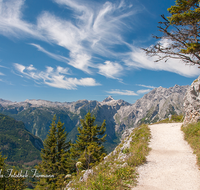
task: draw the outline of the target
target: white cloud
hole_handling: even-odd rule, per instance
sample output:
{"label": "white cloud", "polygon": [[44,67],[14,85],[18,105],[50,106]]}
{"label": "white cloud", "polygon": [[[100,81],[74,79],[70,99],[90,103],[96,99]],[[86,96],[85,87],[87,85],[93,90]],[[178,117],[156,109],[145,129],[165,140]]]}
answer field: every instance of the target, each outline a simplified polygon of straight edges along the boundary
{"label": "white cloud", "polygon": [[14,66],[17,71],[25,77],[30,79],[34,79],[36,83],[43,83],[49,86],[57,88],[67,89],[69,90],[78,88],[76,87],[79,86],[94,86],[101,85],[94,80],[96,79],[90,78],[83,78],[79,79],[70,77],[71,78],[69,78],[65,76],[69,74],[69,69],[58,66],[56,70],[55,70],[51,67],[46,67],[46,71],[39,71],[33,67],[33,65],[26,67],[20,64],[16,63],[15,62]]}
{"label": "white cloud", "polygon": [[147,88],[151,88],[152,89],[157,88],[157,87],[145,85],[139,84],[136,85],[139,86]]}
{"label": "white cloud", "polygon": [[59,61],[69,63],[70,59],[66,57],[52,53],[46,50],[42,47],[40,45],[33,43],[31,43],[29,44],[37,48],[38,50],[39,51],[40,51],[46,54],[54,59],[58,60]]}
{"label": "white cloud", "polygon": [[9,68],[2,65],[0,65],[0,67],[4,68],[9,69]]}
{"label": "white cloud", "polygon": [[123,69],[123,68],[120,64],[108,61],[106,61],[105,64],[100,64],[98,65],[99,73],[100,74],[105,76],[109,78],[115,78],[115,79],[122,73]]}
{"label": "white cloud", "polygon": [[[45,37],[49,41],[65,48],[69,51],[70,60],[68,64],[72,65],[76,68],[84,71],[91,74],[90,67],[97,67],[90,62],[94,54],[105,56],[116,56],[115,52],[110,50],[110,47],[116,44],[124,45],[121,35],[123,22],[122,23],[123,18],[128,17],[132,14],[135,14],[132,12],[125,13],[122,11],[118,11],[121,9],[110,2],[106,2],[103,6],[99,6],[93,7],[87,2],[86,6],[83,2],[67,0],[55,0],[56,3],[63,5],[63,4],[70,8],[74,11],[74,16],[77,22],[72,23],[71,21],[62,19],[55,16],[45,11],[38,19],[38,29]],[[110,77],[109,73],[106,77]]]}
{"label": "white cloud", "polygon": [[107,93],[111,94],[124,95],[135,96],[139,95],[134,92],[135,91],[126,90],[112,89],[111,91],[107,91]]}
{"label": "white cloud", "polygon": [[[115,57],[120,55],[113,50],[114,45],[128,46],[122,39],[122,32],[124,31],[125,23],[123,19],[131,16],[137,13],[138,9],[133,10],[123,1],[116,3],[107,2],[103,4],[95,2],[91,2],[75,0],[54,0],[54,2],[61,5],[65,5],[65,8],[71,9],[73,12],[73,21],[65,18],[61,18],[48,12],[42,12],[38,17],[36,14],[37,24],[32,24],[24,20],[23,19],[22,9],[24,6],[25,0],[0,0],[0,34],[7,36],[13,36],[21,38],[28,35],[30,37],[39,39],[43,41],[63,47],[69,51],[66,51],[66,56],[57,55],[49,52],[40,46],[34,43],[30,44],[38,48],[38,50],[59,61],[62,61],[74,67],[90,74],[92,73],[91,68],[98,68],[91,60],[95,60],[98,56]],[[116,70],[112,73],[107,71],[105,75],[107,77],[115,78],[120,74],[120,70]],[[100,65],[100,72],[106,69],[107,65]],[[119,68],[123,68],[119,64],[115,64]]]}
{"label": "white cloud", "polygon": [[34,68],[32,64],[30,66],[26,68],[28,71],[36,70],[36,68]]}
{"label": "white cloud", "polygon": [[[116,62],[122,63],[122,60],[128,68],[141,68],[158,71],[166,71],[173,72],[186,77],[192,77],[200,75],[200,71],[197,66],[189,66],[179,60],[171,59],[166,62],[165,61],[155,62],[156,58],[146,56],[146,53],[123,40],[123,35],[127,28],[127,22],[124,22],[124,19],[136,15],[141,8],[138,8],[134,3],[134,6],[129,5],[123,0],[119,2],[106,2],[102,5],[100,2],[75,0],[54,0],[55,3],[61,5],[65,8],[72,10],[73,19],[63,18],[56,16],[49,12],[43,12],[38,16],[36,14],[37,24],[32,24],[25,20],[23,18],[22,10],[24,6],[25,0],[0,0],[0,34],[10,37],[24,38],[26,36],[39,39],[53,45],[57,45],[66,49],[65,56],[57,55],[46,50],[39,45],[31,43],[33,44],[30,44],[38,48],[38,50],[59,61],[64,62],[91,75],[94,68],[98,69],[98,73],[105,76],[105,77],[117,79],[125,69],[125,66]],[[131,48],[132,52],[125,53],[117,52],[112,48],[120,47]],[[108,57],[118,60],[115,62],[106,61],[105,64],[96,64],[100,55],[103,60],[108,60]],[[168,47],[168,41],[160,41],[164,47]],[[29,67],[29,71],[36,71],[33,67]],[[23,67],[20,68],[23,72]]]}
{"label": "white cloud", "polygon": [[150,89],[140,90],[138,90],[136,94],[134,91],[126,90],[113,89],[110,91],[108,91],[106,92],[110,94],[121,95],[136,96],[140,95],[138,94],[143,94],[147,93],[151,91]]}
{"label": "white cloud", "polygon": [[151,89],[147,89],[143,90],[138,90],[137,93],[139,94],[143,94],[147,93],[151,91]]}
{"label": "white cloud", "polygon": [[[136,68],[142,68],[150,70],[161,71],[167,71],[179,74],[180,75],[187,77],[191,77],[198,76],[200,75],[200,71],[196,65],[187,65],[182,61],[179,59],[169,59],[169,60],[165,62],[164,60],[158,62],[154,62],[159,58],[155,56],[152,57],[148,56],[147,56],[145,52],[142,50],[133,46],[132,47],[132,52],[128,53],[128,59],[124,60],[125,64],[129,67]],[[163,47],[167,47],[169,42],[165,40],[161,40],[160,42]]]}
{"label": "white cloud", "polygon": [[14,65],[17,70],[21,73],[24,73],[24,71],[26,68],[26,67],[20,64],[16,63]]}
{"label": "white cloud", "polygon": [[25,0],[0,0],[0,34],[7,36],[24,37],[25,33],[27,35],[35,36],[33,37],[41,38],[40,34],[37,31],[34,27],[34,25],[22,20],[22,15],[21,10],[24,4]]}
{"label": "white cloud", "polygon": [[4,75],[4,74],[0,72],[0,75]]}

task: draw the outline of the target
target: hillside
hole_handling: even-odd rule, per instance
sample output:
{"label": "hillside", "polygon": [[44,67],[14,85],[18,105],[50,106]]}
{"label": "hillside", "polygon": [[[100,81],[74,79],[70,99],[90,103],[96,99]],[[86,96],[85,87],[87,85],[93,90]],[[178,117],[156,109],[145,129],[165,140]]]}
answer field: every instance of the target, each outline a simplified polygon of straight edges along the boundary
{"label": "hillside", "polygon": [[24,123],[20,121],[16,121],[16,120],[8,116],[1,114],[0,115],[0,153],[1,151],[3,156],[7,157],[7,163],[11,164],[21,163],[19,164],[31,165],[35,163],[39,160],[41,159],[40,156],[40,151],[42,147],[43,149],[43,144],[41,140],[37,137],[35,136],[25,129]]}
{"label": "hillside", "polygon": [[86,100],[81,100],[74,102],[53,102],[42,100],[27,100],[23,102],[13,102],[0,99],[0,113],[11,116],[17,120],[24,122],[26,128],[33,134],[39,137],[43,140],[45,139],[49,129],[50,124],[54,114],[65,124],[66,130],[68,133],[68,140],[74,141],[78,132],[76,127],[80,125],[79,120],[84,117],[89,110],[96,116],[96,124],[101,124],[105,118],[106,121],[107,135],[105,146],[109,153],[120,141],[121,136],[126,129],[133,128],[143,123],[149,123],[158,121],[168,117],[171,114],[179,114],[183,112],[183,98],[188,87],[189,86],[181,86],[175,85],[174,87],[168,88],[159,87],[154,89],[133,104],[128,103],[123,100],[115,100],[110,96],[101,102],[93,100],[90,101]]}

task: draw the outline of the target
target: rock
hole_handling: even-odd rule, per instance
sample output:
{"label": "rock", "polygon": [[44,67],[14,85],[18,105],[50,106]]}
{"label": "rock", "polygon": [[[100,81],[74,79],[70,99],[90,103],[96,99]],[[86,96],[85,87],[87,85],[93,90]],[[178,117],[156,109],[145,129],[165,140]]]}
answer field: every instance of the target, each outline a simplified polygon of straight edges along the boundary
{"label": "rock", "polygon": [[168,88],[159,87],[154,89],[140,99],[138,99],[133,105],[123,100],[116,100],[110,96],[101,102],[94,100],[79,100],[75,102],[52,102],[44,100],[27,100],[23,102],[13,102],[1,99],[0,100],[0,113],[8,114],[16,119],[19,119],[25,123],[25,126],[30,132],[44,140],[48,133],[50,122],[55,113],[65,125],[67,131],[70,131],[68,137],[75,140],[77,133],[77,127],[80,126],[80,120],[89,110],[95,115],[97,123],[102,123],[105,118],[106,124],[107,141],[113,144],[117,144],[113,142],[122,136],[122,140],[128,136],[131,130],[144,122],[148,124],[167,118],[171,114],[175,113],[179,114],[183,112],[183,98],[187,89],[190,86],[181,86],[175,85],[174,87]]}
{"label": "rock", "polygon": [[[121,106],[120,108],[114,116],[115,121],[116,125],[115,126],[115,130],[118,134],[122,133],[122,138],[123,140],[123,134],[125,137],[128,135],[128,131],[124,130],[138,126],[142,123],[147,123],[147,124],[155,122],[169,117],[169,115],[179,114],[184,113],[183,104],[183,99],[187,90],[190,86],[181,86],[175,85],[174,87],[168,88],[159,87],[154,89],[147,94],[145,94],[142,98],[137,100],[134,104],[125,106]],[[123,131],[125,131],[124,135]]]}
{"label": "rock", "polygon": [[73,182],[71,180],[66,186],[64,189],[65,190],[74,190],[68,186]]}
{"label": "rock", "polygon": [[83,181],[85,181],[86,182],[89,176],[89,175],[93,175],[93,169],[88,169],[88,171],[87,169],[83,175]]}
{"label": "rock", "polygon": [[184,104],[185,118],[183,124],[186,125],[186,124],[200,121],[200,76],[195,80],[194,80],[190,87],[188,89],[184,98]]}
{"label": "rock", "polygon": [[126,129],[123,133],[121,137],[121,141],[125,139],[130,135],[134,128],[128,128],[130,129]]}

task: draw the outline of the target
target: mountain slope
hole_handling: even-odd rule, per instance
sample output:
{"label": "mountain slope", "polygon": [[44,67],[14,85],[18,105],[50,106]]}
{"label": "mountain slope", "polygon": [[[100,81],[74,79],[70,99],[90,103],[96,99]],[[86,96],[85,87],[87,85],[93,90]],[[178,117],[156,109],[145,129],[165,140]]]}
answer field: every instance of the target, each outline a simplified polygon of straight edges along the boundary
{"label": "mountain slope", "polygon": [[168,88],[161,87],[154,89],[133,104],[128,103],[123,100],[115,100],[110,96],[101,102],[95,101],[81,100],[74,102],[66,102],[62,103],[58,102],[53,102],[42,100],[27,100],[23,102],[13,102],[0,99],[0,113],[2,113],[11,116],[16,119],[24,122],[25,126],[30,132],[44,140],[47,134],[54,114],[65,124],[66,130],[68,133],[68,140],[74,141],[78,133],[77,128],[80,124],[80,119],[84,117],[89,110],[96,118],[96,124],[101,124],[105,118],[106,122],[107,134],[107,141],[105,145],[109,153],[119,142],[122,134],[127,129],[135,127],[142,123],[151,123],[165,118],[169,116],[169,114],[179,114],[183,112],[183,98],[188,87],[189,86],[181,86],[175,85],[174,87]]}
{"label": "mountain slope", "polygon": [[134,127],[139,125],[142,123],[151,123],[162,120],[166,118],[171,114],[171,115],[178,114],[178,115],[184,112],[183,107],[183,99],[186,92],[189,86],[181,86],[175,85],[175,86],[167,89],[162,87],[156,88],[147,94],[145,94],[142,98],[138,100],[132,105],[124,107],[118,110],[114,117],[116,122],[116,124],[115,128],[117,133],[119,133],[123,131],[128,128]]}
{"label": "mountain slope", "polygon": [[0,151],[7,159],[6,161],[10,163],[19,163],[23,164],[29,162],[40,160],[40,151],[42,147],[43,149],[43,144],[41,140],[37,137],[35,136],[25,129],[23,122],[14,120],[14,119],[8,116],[1,114],[0,115]]}

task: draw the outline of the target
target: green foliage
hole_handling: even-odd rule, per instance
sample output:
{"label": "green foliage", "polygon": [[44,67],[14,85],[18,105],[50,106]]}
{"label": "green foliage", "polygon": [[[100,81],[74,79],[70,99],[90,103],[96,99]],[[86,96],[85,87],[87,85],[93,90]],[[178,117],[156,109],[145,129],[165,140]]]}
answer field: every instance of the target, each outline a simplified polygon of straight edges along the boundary
{"label": "green foliage", "polygon": [[75,126],[75,125],[79,119],[77,115],[72,113],[67,110],[61,110],[53,108],[37,107],[39,108],[30,107],[26,109],[22,108],[24,107],[18,108],[19,107],[16,108],[12,106],[8,108],[7,109],[0,106],[0,112],[3,114],[7,115],[16,119],[17,120],[22,121],[25,125],[26,129],[28,129],[32,134],[36,135],[43,140],[45,139],[47,134],[49,130],[49,126],[54,115],[54,114],[58,115],[56,116],[61,119],[61,121],[67,124],[67,131],[71,131]]}
{"label": "green foliage", "polygon": [[172,15],[168,17],[168,18],[171,24],[180,25],[186,25],[196,23],[200,21],[200,15],[199,0],[176,0],[174,5],[169,8],[168,9],[169,13]]}
{"label": "green foliage", "polygon": [[43,146],[43,144],[41,140],[33,135],[28,131],[26,130],[24,125],[22,121],[17,121],[14,119],[8,116],[1,114],[0,115],[0,151],[1,151],[3,155],[7,157],[7,162],[11,165],[19,165],[22,167],[25,163],[25,165],[30,166],[35,164],[40,160],[41,160],[40,154],[40,150]]}
{"label": "green foliage", "polygon": [[[199,5],[200,1],[198,0],[176,0],[175,5],[170,7],[168,10],[171,15],[171,16],[167,17],[170,22],[170,24],[180,26],[188,26],[195,25],[199,23],[200,21],[200,9]],[[197,52],[199,55],[200,47],[200,43],[198,38],[196,38],[196,43],[195,41],[191,43],[192,42],[186,42],[185,45],[186,47],[183,49],[181,49],[181,52],[186,54],[195,53]],[[198,25],[197,26],[196,30],[197,36],[199,33]],[[190,35],[188,32],[188,36],[191,37]]]}
{"label": "green foliage", "polygon": [[80,121],[81,123],[81,127],[78,127],[79,136],[78,134],[78,136],[75,144],[72,144],[72,147],[70,151],[72,157],[76,162],[78,157],[78,161],[82,162],[84,170],[85,169],[87,169],[100,162],[106,154],[105,153],[104,147],[101,143],[105,142],[106,135],[104,135],[104,134],[106,130],[105,123],[105,119],[101,126],[94,125],[95,119],[94,115],[93,117],[92,117],[90,112],[88,112],[85,117],[85,119],[81,119]]}
{"label": "green foliage", "polygon": [[57,189],[63,187],[65,180],[65,175],[71,172],[71,168],[69,156],[69,149],[70,147],[69,142],[66,142],[67,133],[65,131],[64,124],[59,120],[57,124],[56,123],[56,116],[54,115],[49,132],[46,139],[44,141],[44,147],[41,151],[42,162],[36,167],[41,174],[46,175],[54,175],[54,177],[52,178],[44,178],[40,179],[36,188],[37,189],[41,189],[45,188],[50,189]]}
{"label": "green foliage", "polygon": [[0,190],[21,190],[27,187],[26,186],[24,182],[25,182],[26,178],[20,177],[13,177],[21,174],[19,173],[21,172],[17,171],[14,167],[12,170],[7,170],[9,169],[5,163],[6,158],[2,157],[1,152],[0,155]]}
{"label": "green foliage", "polygon": [[166,61],[171,58],[178,59],[182,60],[183,62],[188,63],[192,65],[200,65],[200,58],[199,54],[200,50],[200,41],[199,37],[200,31],[200,0],[176,0],[174,5],[168,8],[169,15],[167,18],[162,14],[163,21],[158,23],[161,24],[158,26],[159,30],[164,34],[160,37],[155,35],[154,38],[164,40],[165,38],[168,44],[164,46],[161,42],[156,43],[155,45],[143,50],[145,50],[148,55],[152,56],[156,56],[158,57],[156,61],[164,60]]}
{"label": "green foliage", "polygon": [[[86,110],[87,110],[91,107],[91,111],[92,109],[91,105],[84,104],[84,106],[80,109],[80,113],[79,114],[70,112],[68,108],[66,108],[62,107],[61,109],[58,107],[29,107],[25,109],[24,109],[23,105],[22,107],[8,106],[10,107],[2,107],[0,104],[0,113],[2,113],[10,116],[16,119],[16,120],[23,121],[27,130],[29,130],[32,134],[36,135],[43,140],[45,139],[48,133],[50,124],[54,114],[66,125],[66,131],[68,132],[67,141],[72,141],[70,142],[75,143],[76,137],[78,135],[77,124],[79,122],[80,118],[85,118],[83,117],[87,114]],[[106,143],[102,143],[104,147],[107,152],[111,152],[117,145],[114,141],[119,141],[119,139],[116,135],[114,128],[115,123],[111,120],[109,120],[109,116],[103,113],[105,108],[100,108],[96,106],[91,113],[96,117],[95,124],[101,125],[102,121],[103,123],[103,119],[107,119],[107,126],[109,126],[106,131],[107,135],[106,139]],[[79,106],[78,104],[77,107]]]}
{"label": "green foliage", "polygon": [[197,156],[197,163],[200,168],[200,122],[196,123],[194,123],[186,125],[187,126],[182,126],[182,128],[181,128],[184,133],[185,140],[188,141],[188,142],[192,148],[194,152]]}
{"label": "green foliage", "polygon": [[[127,190],[132,188],[137,182],[137,177],[138,175],[136,171],[136,167],[141,164],[145,163],[147,156],[150,150],[148,146],[149,141],[151,136],[149,127],[144,124],[139,127],[135,128],[132,133],[128,138],[132,138],[131,145],[129,149],[121,150],[124,142],[121,143],[115,150],[115,154],[111,153],[107,158],[96,166],[92,168],[93,170],[93,175],[90,175],[87,182],[80,182],[80,178],[82,173],[72,179],[72,183],[70,185],[71,188],[83,190],[91,189],[92,190]],[[126,160],[122,161],[117,157],[122,153],[128,155]]]}
{"label": "green foliage", "polygon": [[181,113],[181,115],[174,114],[176,115],[172,115],[171,118],[172,119],[167,118],[163,120],[156,122],[156,124],[161,123],[170,123],[179,122],[183,122],[184,117]]}

